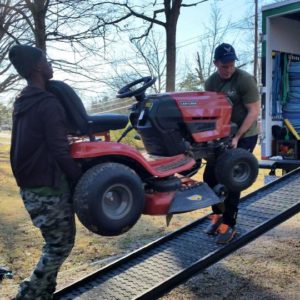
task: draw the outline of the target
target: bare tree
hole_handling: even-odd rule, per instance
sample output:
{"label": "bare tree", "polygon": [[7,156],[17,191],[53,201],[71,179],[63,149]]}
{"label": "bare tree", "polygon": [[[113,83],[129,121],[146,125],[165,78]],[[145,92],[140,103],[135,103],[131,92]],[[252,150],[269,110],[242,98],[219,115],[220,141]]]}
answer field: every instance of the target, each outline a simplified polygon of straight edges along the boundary
{"label": "bare tree", "polygon": [[[176,40],[177,24],[181,8],[186,7],[194,7],[203,2],[208,1],[206,0],[196,1],[192,3],[185,3],[184,0],[164,0],[159,4],[157,0],[145,2],[141,5],[134,5],[128,0],[122,1],[104,1],[98,4],[111,5],[111,13],[105,16],[101,21],[105,26],[115,26],[120,31],[127,30],[131,32],[136,29],[131,26],[128,22],[129,18],[132,19],[132,17],[144,21],[143,32],[137,35],[132,37],[132,39],[142,39],[148,36],[154,25],[158,25],[164,28],[166,36],[166,90],[171,91],[175,89],[176,59]],[[123,28],[122,24],[127,21]]]}
{"label": "bare tree", "polygon": [[[115,40],[115,33],[125,32],[130,34],[133,40],[141,40],[148,37],[150,32],[154,25],[158,25],[164,28],[166,37],[166,90],[174,90],[175,86],[176,54],[176,36],[177,24],[181,8],[186,7],[193,7],[208,0],[201,0],[190,3],[184,3],[184,0],[164,0],[161,4],[155,0],[145,2],[141,5],[135,4],[129,0],[102,1],[88,0],[83,1],[77,0],[25,0],[21,1],[5,0],[0,6],[7,20],[12,20],[12,15],[16,16],[16,22],[5,30],[6,23],[1,25],[1,29],[8,38],[7,43],[17,42],[35,45],[49,53],[54,49],[61,52],[72,51],[69,55],[62,53],[60,59],[52,61],[55,68],[68,73],[79,75],[85,81],[89,82],[98,80],[94,70],[101,67],[101,64],[97,64],[95,58],[92,63],[88,63],[88,57],[92,55],[99,55],[102,45],[106,46]],[[142,21],[142,25],[137,23],[137,19]],[[99,43],[99,37],[103,39]]]}
{"label": "bare tree", "polygon": [[166,86],[166,82],[164,78],[166,70],[166,55],[165,51],[161,51],[160,47],[162,43],[162,36],[151,31],[148,39],[144,43],[139,40],[131,40],[137,50],[138,55],[145,64],[150,75],[157,78],[154,88],[156,93],[160,93]]}
{"label": "bare tree", "polygon": [[197,52],[196,57],[196,61],[197,65],[195,69],[201,85],[203,85],[206,79],[211,75],[215,68],[213,63],[214,55],[214,51],[217,45],[223,42],[225,36],[229,29],[231,25],[230,21],[226,22],[225,26],[222,25],[222,13],[215,0],[211,5],[210,21],[209,24],[205,26],[206,32],[205,37],[201,39],[200,46],[200,52],[201,53]]}
{"label": "bare tree", "polygon": [[7,125],[9,126],[11,122],[11,114],[12,108],[11,110],[11,105],[5,105],[1,103],[0,104],[0,126]]}
{"label": "bare tree", "polygon": [[[113,73],[109,77],[104,80],[108,86],[114,90],[118,89],[129,82],[137,79],[141,77],[150,75],[157,78],[157,79],[153,88],[154,92],[159,93],[165,89],[166,54],[165,51],[160,50],[163,38],[161,34],[151,31],[148,37],[145,41],[131,39],[132,51],[135,55],[131,58],[124,57],[116,59],[110,57]],[[127,50],[125,55],[129,55]],[[125,63],[126,67],[122,67]]]}
{"label": "bare tree", "polygon": [[179,88],[185,90],[203,90],[205,80],[214,72],[215,68],[213,61],[214,59],[214,51],[217,45],[223,42],[226,35],[228,31],[231,27],[231,22],[229,21],[225,22],[225,26],[224,24],[221,11],[217,4],[216,0],[210,5],[210,18],[209,23],[203,26],[205,32],[201,35],[200,46],[199,44],[200,51],[197,51],[195,60],[196,64],[192,62],[192,68],[189,62],[186,63],[186,73],[185,77],[179,84]]}
{"label": "bare tree", "polygon": [[258,0],[254,0],[255,11],[254,18],[254,63],[253,74],[255,78],[257,78],[257,74],[258,56]]}
{"label": "bare tree", "polygon": [[7,81],[3,76],[7,73],[6,77],[15,81],[16,77],[10,73],[9,64],[7,61],[7,53],[12,44],[15,43],[34,45],[42,49],[49,54],[54,51],[60,52],[60,58],[52,61],[55,68],[69,74],[76,74],[84,81],[88,82],[97,80],[97,76],[94,71],[99,65],[95,63],[95,58],[91,64],[88,59],[91,56],[100,57],[104,43],[110,42],[105,37],[104,27],[99,25],[99,20],[105,12],[99,11],[95,8],[96,1],[90,0],[83,1],[75,0],[25,0],[21,1],[5,0],[0,3],[0,56],[5,62],[0,74],[1,77],[0,92],[7,90],[10,86]]}
{"label": "bare tree", "polygon": [[188,73],[183,81],[179,83],[179,88],[180,90],[191,91],[198,91],[202,89],[201,86],[202,86],[199,79],[196,75],[192,73]]}
{"label": "bare tree", "polygon": [[[11,10],[9,6],[11,2],[10,0],[5,0],[1,6],[0,4],[0,93],[6,90],[15,84],[19,79],[18,75],[14,74],[8,74],[8,72],[10,65],[7,59],[7,56],[9,49],[14,42],[14,36],[16,32],[15,26],[21,22],[18,20],[17,13]],[[24,32],[25,31],[20,31],[19,34]]]}
{"label": "bare tree", "polygon": [[[259,83],[260,82],[261,64],[260,58],[261,54],[261,45],[259,42],[258,36],[259,28],[261,28],[261,8],[262,4],[256,0],[247,0],[248,9],[244,18],[242,22],[236,26],[236,30],[243,32],[243,41],[245,45],[243,48],[244,50],[238,55],[240,60],[239,67],[245,67],[250,64],[253,66],[253,74]],[[279,1],[272,1],[275,2],[281,2]]]}

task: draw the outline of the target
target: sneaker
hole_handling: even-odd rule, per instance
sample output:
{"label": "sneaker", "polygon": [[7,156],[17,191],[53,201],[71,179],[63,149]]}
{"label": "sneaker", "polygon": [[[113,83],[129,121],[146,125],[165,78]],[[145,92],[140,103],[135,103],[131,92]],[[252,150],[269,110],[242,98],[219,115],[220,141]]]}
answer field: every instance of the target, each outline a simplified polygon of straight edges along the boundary
{"label": "sneaker", "polygon": [[220,214],[210,214],[208,218],[210,219],[210,223],[206,229],[205,232],[206,233],[209,235],[213,235],[217,234],[218,227],[221,225],[222,221],[222,215]]}
{"label": "sneaker", "polygon": [[218,227],[217,231],[218,235],[216,242],[216,243],[220,244],[224,244],[228,243],[236,236],[237,232],[234,226],[232,227],[231,227],[228,225],[223,223]]}

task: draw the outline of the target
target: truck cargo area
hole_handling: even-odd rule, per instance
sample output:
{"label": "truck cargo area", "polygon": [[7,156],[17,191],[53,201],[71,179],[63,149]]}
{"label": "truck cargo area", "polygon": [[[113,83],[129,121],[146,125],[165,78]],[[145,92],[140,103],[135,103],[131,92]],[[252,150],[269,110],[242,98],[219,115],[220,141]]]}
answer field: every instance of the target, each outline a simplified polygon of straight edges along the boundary
{"label": "truck cargo area", "polygon": [[266,159],[278,162],[272,167],[282,168],[288,171],[297,167],[300,165],[300,38],[300,5],[299,1],[285,1],[263,7],[262,12],[262,35],[263,39],[262,50],[262,113],[261,117],[262,131],[261,139],[262,145],[262,159]]}

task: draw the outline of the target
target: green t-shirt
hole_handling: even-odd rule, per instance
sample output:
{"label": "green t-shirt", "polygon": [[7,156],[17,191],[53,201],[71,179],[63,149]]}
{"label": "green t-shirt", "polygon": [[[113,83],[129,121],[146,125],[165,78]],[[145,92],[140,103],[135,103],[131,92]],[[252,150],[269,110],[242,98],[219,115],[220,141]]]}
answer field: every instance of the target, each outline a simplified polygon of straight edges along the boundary
{"label": "green t-shirt", "polygon": [[41,196],[59,196],[65,193],[71,192],[70,191],[69,185],[65,176],[63,175],[62,174],[61,180],[61,184],[59,188],[49,187],[51,186],[45,186],[33,188],[25,188],[25,189]]}
{"label": "green t-shirt", "polygon": [[[259,94],[256,81],[253,76],[246,72],[240,69],[236,69],[234,73],[230,79],[226,80],[222,79],[217,72],[213,74],[206,80],[205,85],[205,90],[208,91],[221,92],[226,94],[231,101],[233,105],[231,121],[235,123],[240,127],[245,118],[247,114],[247,110],[244,104],[253,103],[259,101]],[[257,135],[258,133],[257,120],[251,126],[243,136],[243,137],[247,137]]]}

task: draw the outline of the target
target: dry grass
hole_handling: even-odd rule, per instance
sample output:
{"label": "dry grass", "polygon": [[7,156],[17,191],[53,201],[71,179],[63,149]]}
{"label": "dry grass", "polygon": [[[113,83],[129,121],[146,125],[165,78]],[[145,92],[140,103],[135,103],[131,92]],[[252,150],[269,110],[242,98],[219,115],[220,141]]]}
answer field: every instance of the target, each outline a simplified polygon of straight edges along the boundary
{"label": "dry grass", "polygon": [[[18,284],[23,279],[29,275],[39,257],[42,243],[42,239],[38,230],[34,228],[19,196],[18,189],[12,176],[9,161],[9,148],[7,137],[0,136],[0,184],[1,188],[0,193],[0,265],[5,265],[14,271],[14,278],[11,280],[5,279],[0,286],[0,299],[8,299],[16,293]],[[121,236],[115,237],[104,237],[98,236],[89,232],[77,221],[77,233],[76,244],[70,256],[64,264],[58,277],[58,283],[59,287],[71,282],[89,273],[112,260],[133,250],[190,222],[209,211],[207,208],[206,210],[180,215],[174,217],[170,226],[166,227],[164,217],[159,217],[143,216],[135,226],[127,233]],[[263,177],[266,172],[261,172],[257,181],[250,189],[244,192],[245,194],[262,186],[263,182]],[[196,177],[200,181],[202,176],[200,171]],[[257,147],[256,154],[259,158],[259,150]]]}

